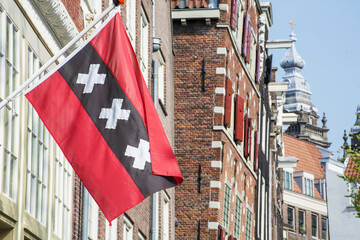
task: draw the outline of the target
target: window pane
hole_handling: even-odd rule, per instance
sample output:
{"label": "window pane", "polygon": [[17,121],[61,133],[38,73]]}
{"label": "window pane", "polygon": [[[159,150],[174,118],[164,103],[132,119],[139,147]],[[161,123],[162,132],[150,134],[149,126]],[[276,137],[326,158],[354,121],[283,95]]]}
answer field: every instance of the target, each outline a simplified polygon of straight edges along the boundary
{"label": "window pane", "polygon": [[288,223],[291,227],[293,229],[294,228],[293,219],[294,215],[293,217],[293,208],[288,208]]}
{"label": "window pane", "polygon": [[299,211],[299,229],[305,229],[305,228],[304,225],[305,227],[304,222],[305,218],[304,213],[303,211]]}
{"label": "window pane", "polygon": [[321,220],[322,228],[322,239],[325,240],[327,239],[327,220],[326,218],[322,218]]}
{"label": "window pane", "polygon": [[15,191],[17,184],[16,186],[15,180],[16,182],[15,175],[17,169],[16,168],[16,158],[12,156],[11,158],[10,167],[10,171],[11,177],[10,175],[10,180],[9,185],[10,183],[9,190],[10,190],[9,194],[10,198],[14,199],[16,197],[15,195]]}
{"label": "window pane", "polygon": [[314,215],[313,213],[312,218],[312,236],[317,237],[317,215]]}
{"label": "window pane", "polygon": [[5,54],[6,58],[8,58],[9,60],[10,54],[10,42],[11,44],[10,40],[11,28],[11,23],[9,19],[7,17],[6,32],[6,50]]}
{"label": "window pane", "polygon": [[227,230],[228,227],[229,221],[229,216],[230,200],[230,196],[231,192],[230,187],[229,188],[226,184],[225,186],[225,194],[224,198],[225,196],[224,203],[224,211],[223,222],[224,226]]}

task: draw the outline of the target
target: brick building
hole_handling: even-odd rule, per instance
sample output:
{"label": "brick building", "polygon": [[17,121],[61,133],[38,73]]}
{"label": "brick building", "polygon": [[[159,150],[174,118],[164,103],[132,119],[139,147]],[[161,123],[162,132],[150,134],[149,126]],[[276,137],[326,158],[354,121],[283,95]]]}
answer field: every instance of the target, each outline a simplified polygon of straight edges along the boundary
{"label": "brick building", "polygon": [[[113,221],[111,228],[102,214],[79,180],[33,109],[24,97],[20,96],[0,111],[0,163],[2,170],[0,176],[1,181],[0,196],[0,235],[2,239],[154,239],[175,239],[175,215],[174,188],[162,191],[145,200],[139,205]],[[42,66],[106,8],[109,6],[110,0],[55,0],[51,1],[33,0],[0,0],[0,102],[4,99]],[[173,56],[170,1],[135,0],[137,1],[127,1],[119,10],[139,62],[143,74],[153,98],[170,143],[174,144]],[[74,50],[78,44],[70,49],[67,54]],[[64,59],[65,55],[60,58],[59,62]]]}
{"label": "brick building", "polygon": [[[269,154],[268,148],[269,144],[268,136],[269,108],[262,105],[260,101],[264,86],[264,64],[267,57],[265,46],[267,32],[272,20],[270,4],[261,4],[256,0],[243,1],[239,0],[207,1],[182,1],[172,0],[172,11],[174,38],[175,68],[175,152],[184,180],[183,184],[176,189],[176,216],[180,222],[176,232],[176,239],[238,239],[269,238],[268,215],[269,207],[268,203],[259,205],[262,201],[269,200],[269,191],[266,187],[269,177],[265,162]],[[262,159],[262,172],[258,171],[259,155]],[[261,154],[259,154],[259,142],[261,146]],[[259,127],[263,124],[264,128]]]}

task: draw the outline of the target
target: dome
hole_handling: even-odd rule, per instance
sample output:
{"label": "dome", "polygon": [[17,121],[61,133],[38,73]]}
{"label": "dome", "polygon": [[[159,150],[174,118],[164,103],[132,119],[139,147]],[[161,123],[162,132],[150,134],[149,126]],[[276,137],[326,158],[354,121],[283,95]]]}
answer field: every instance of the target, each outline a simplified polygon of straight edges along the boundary
{"label": "dome", "polygon": [[358,105],[357,106],[356,116],[356,121],[353,127],[351,128],[351,132],[354,134],[358,134],[360,131],[360,104]]}
{"label": "dome", "polygon": [[287,50],[284,57],[280,62],[280,66],[285,69],[288,68],[294,68],[294,67],[302,69],[305,65],[305,62],[297,52],[295,46],[295,40],[296,42],[295,34],[292,32],[291,31],[290,38],[292,40],[291,47],[288,49]]}

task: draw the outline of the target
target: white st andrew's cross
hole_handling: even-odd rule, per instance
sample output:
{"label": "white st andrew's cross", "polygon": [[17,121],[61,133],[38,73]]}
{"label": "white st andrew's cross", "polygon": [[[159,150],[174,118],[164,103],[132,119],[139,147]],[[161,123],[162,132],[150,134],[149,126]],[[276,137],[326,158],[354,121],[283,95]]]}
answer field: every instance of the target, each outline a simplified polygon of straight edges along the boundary
{"label": "white st andrew's cross", "polygon": [[[119,120],[128,120],[131,112],[130,110],[122,109],[123,99],[118,98],[114,98],[112,104],[111,108],[102,108],[99,117],[101,119],[108,119],[105,127],[107,129],[116,129],[117,124]],[[146,162],[151,162],[149,149],[150,149],[148,141],[141,139],[140,140],[138,148],[128,145],[126,149],[125,156],[132,157],[135,159],[132,167],[140,170],[144,170]],[[95,84],[105,84],[106,74],[99,74],[98,72],[101,64],[91,64],[89,68],[89,73],[87,74],[79,73],[76,83],[81,84],[85,84],[83,94],[92,93]]]}

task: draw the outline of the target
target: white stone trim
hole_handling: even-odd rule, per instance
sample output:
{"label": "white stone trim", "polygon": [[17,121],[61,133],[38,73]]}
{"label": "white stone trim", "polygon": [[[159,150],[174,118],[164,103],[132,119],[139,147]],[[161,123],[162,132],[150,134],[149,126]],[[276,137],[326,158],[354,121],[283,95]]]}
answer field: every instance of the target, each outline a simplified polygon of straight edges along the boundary
{"label": "white stone trim", "polygon": [[210,201],[209,204],[209,208],[216,209],[220,209],[220,202],[216,201]]}
{"label": "white stone trim", "polygon": [[172,19],[182,19],[180,20],[187,19],[219,19],[220,17],[220,9],[212,9],[204,8],[198,9],[195,8],[191,9],[172,9],[171,14],[172,12]]}
{"label": "white stone trim", "polygon": [[210,188],[216,188],[221,189],[221,182],[219,181],[210,181]]}
{"label": "white stone trim", "polygon": [[216,74],[226,75],[226,69],[224,68],[216,68]]}
{"label": "white stone trim", "polygon": [[[250,70],[245,63],[242,57],[241,56],[241,52],[239,48],[236,43],[236,41],[232,33],[232,31],[229,25],[230,24],[219,23],[215,25],[217,26],[215,27],[221,28],[225,28],[227,29],[232,42],[233,48],[234,48],[236,53],[245,72],[248,77],[250,82],[258,97],[260,97],[260,93],[256,86],[255,81],[250,73]],[[245,88],[245,83],[244,86]]]}
{"label": "white stone trim", "polygon": [[221,87],[216,87],[215,90],[215,94],[218,95],[224,95],[224,97],[226,92],[225,88]]}
{"label": "white stone trim", "polygon": [[217,54],[220,55],[227,55],[227,51],[226,47],[220,47],[218,48],[217,49]]}
{"label": "white stone trim", "polygon": [[225,112],[224,107],[221,107],[215,106],[214,109],[214,113],[217,113],[224,114],[224,110]]}
{"label": "white stone trim", "polygon": [[211,167],[214,168],[221,168],[222,166],[221,161],[211,161]]}
{"label": "white stone trim", "polygon": [[285,203],[289,205],[303,209],[309,210],[315,213],[319,213],[324,216],[328,216],[327,209],[327,205],[326,201],[307,196],[308,195],[301,194],[293,191],[285,190],[284,188],[283,192],[283,196],[284,202]]}
{"label": "white stone trim", "polygon": [[221,148],[221,150],[223,146],[221,141],[212,141],[212,146],[210,147],[215,148]]}
{"label": "white stone trim", "polygon": [[218,228],[219,223],[217,222],[208,222],[208,229],[213,230],[217,230]]}
{"label": "white stone trim", "polygon": [[221,11],[225,11],[228,12],[229,11],[229,7],[228,4],[219,4],[219,8]]}
{"label": "white stone trim", "polygon": [[[54,0],[32,0],[36,5],[51,28],[59,40],[63,47],[64,46],[75,37],[79,33],[67,10],[62,1]],[[69,50],[72,51],[77,48],[77,43]]]}
{"label": "white stone trim", "polygon": [[257,179],[257,175],[256,174],[252,168],[246,160],[242,153],[240,151],[238,146],[234,141],[232,137],[226,129],[222,126],[213,126],[213,130],[216,131],[221,131],[226,135],[228,139],[234,147],[241,158],[243,162],[254,177],[256,179]]}

